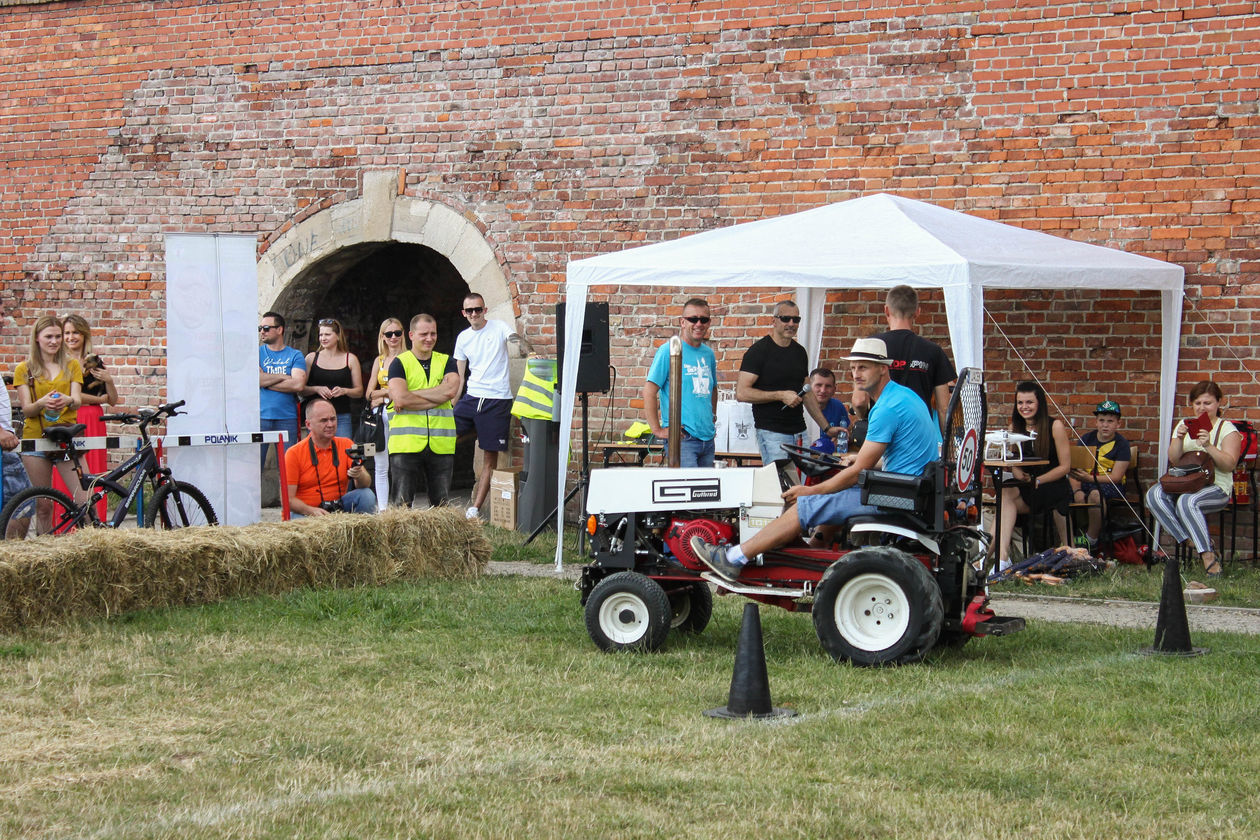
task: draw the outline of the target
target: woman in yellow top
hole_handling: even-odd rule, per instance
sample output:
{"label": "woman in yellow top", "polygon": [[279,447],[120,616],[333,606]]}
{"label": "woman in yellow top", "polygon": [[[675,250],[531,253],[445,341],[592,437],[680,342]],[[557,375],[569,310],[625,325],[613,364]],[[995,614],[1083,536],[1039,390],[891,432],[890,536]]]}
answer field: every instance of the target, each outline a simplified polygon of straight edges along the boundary
{"label": "woman in yellow top", "polygon": [[1221,416],[1223,392],[1215,382],[1205,379],[1194,386],[1188,394],[1195,417],[1206,414],[1212,423],[1211,429],[1201,431],[1193,438],[1189,435],[1186,422],[1182,419],[1175,427],[1169,449],[1169,464],[1176,464],[1185,453],[1200,450],[1206,452],[1213,462],[1214,472],[1213,481],[1198,491],[1169,497],[1157,482],[1147,493],[1146,500],[1153,516],[1177,543],[1191,541],[1200,558],[1207,576],[1220,576],[1222,566],[1211,544],[1206,515],[1222,510],[1229,502],[1233,489],[1233,473],[1241,452],[1242,435],[1233,424]]}
{"label": "woman in yellow top", "polygon": [[[389,421],[394,413],[389,409],[388,374],[390,363],[406,349],[404,325],[397,318],[387,318],[380,325],[378,336],[378,353],[370,373],[365,397],[373,408],[382,407],[382,422],[387,436]],[[386,452],[378,452],[374,459],[375,482],[378,510],[385,510],[389,496],[388,467],[388,456]]]}
{"label": "woman in yellow top", "polygon": [[[37,439],[43,437],[45,428],[56,425],[68,425],[76,422],[77,410],[81,404],[82,369],[80,363],[66,354],[61,323],[54,315],[44,315],[37,320],[33,328],[28,359],[16,365],[14,381],[24,419],[22,439]],[[50,487],[54,459],[60,459],[55,453],[32,453],[23,455],[23,464],[33,487]],[[84,496],[69,461],[57,460],[57,468],[67,487],[72,488],[76,499],[81,501]]]}

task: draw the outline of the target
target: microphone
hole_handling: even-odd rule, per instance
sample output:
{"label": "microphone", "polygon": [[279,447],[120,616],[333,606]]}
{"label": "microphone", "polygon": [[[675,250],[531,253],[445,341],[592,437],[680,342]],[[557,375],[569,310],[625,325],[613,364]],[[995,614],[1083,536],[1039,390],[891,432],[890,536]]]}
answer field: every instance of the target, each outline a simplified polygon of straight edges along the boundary
{"label": "microphone", "polygon": [[[803,398],[810,390],[810,386],[806,383],[795,395]],[[790,407],[786,404],[781,405],[781,410],[789,408]]]}

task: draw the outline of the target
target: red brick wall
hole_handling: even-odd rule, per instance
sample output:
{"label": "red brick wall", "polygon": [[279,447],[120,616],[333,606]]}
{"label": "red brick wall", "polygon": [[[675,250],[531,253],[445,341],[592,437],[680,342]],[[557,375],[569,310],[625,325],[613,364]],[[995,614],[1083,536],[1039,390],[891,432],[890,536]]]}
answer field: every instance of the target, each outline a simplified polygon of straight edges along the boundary
{"label": "red brick wall", "polygon": [[[884,2],[587,2],[283,3],[110,2],[92,0],[0,9],[0,265],[0,292],[13,320],[0,324],[0,368],[11,372],[39,311],[77,309],[97,321],[109,356],[124,364],[120,390],[134,405],[158,398],[163,378],[163,234],[202,231],[256,234],[261,250],[298,219],[358,194],[364,167],[402,167],[408,194],[447,202],[469,214],[501,256],[528,332],[546,336],[567,260],[878,191],[890,191],[1046,232],[1173,261],[1188,272],[1181,383],[1218,371],[1238,413],[1260,414],[1251,350],[1260,304],[1257,251],[1260,14],[1251,3],[1181,2],[906,3]],[[1155,295],[1058,291],[990,295],[990,383],[1025,377],[1016,350],[1072,416],[1081,418],[1105,394],[1135,407],[1129,429],[1153,442],[1159,308]],[[666,334],[685,291],[610,292],[620,388],[605,405],[620,419],[637,396],[649,349]],[[765,293],[716,295],[724,378],[732,382],[741,348],[764,331]],[[870,294],[836,293],[826,347],[833,351],[881,323],[879,302]],[[941,302],[928,295],[923,332],[946,339]],[[1004,411],[1010,394],[995,386],[992,401]]]}

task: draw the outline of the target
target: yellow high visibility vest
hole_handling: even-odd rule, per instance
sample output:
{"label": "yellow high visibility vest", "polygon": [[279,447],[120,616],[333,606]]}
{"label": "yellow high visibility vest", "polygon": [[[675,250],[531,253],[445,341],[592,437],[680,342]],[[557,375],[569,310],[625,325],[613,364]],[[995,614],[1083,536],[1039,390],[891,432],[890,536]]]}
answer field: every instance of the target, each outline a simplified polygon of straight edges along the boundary
{"label": "yellow high visibility vest", "polygon": [[[428,410],[408,411],[396,411],[389,424],[388,452],[394,454],[423,451],[427,446],[434,454],[454,454],[456,447],[456,428],[452,403],[448,400],[439,406]],[[449,356],[433,351],[427,375],[420,362],[411,351],[405,351],[398,356],[406,374],[407,390],[421,390],[435,387],[442,382]]]}
{"label": "yellow high visibility vest", "polygon": [[556,364],[554,360],[532,359],[527,364],[523,379],[517,393],[511,409],[511,414],[524,419],[540,419],[551,420],[553,416],[554,395],[556,380]]}

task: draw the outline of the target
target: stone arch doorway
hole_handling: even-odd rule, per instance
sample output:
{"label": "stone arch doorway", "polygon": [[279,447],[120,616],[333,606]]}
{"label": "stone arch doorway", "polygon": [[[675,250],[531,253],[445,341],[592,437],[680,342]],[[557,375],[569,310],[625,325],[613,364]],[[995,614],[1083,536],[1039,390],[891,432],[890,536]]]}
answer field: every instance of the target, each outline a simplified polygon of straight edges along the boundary
{"label": "stone arch doorway", "polygon": [[[259,262],[259,312],[278,310],[288,320],[287,343],[306,353],[315,350],[318,319],[332,317],[343,323],[352,352],[358,356],[366,377],[377,354],[376,340],[380,323],[385,317],[397,317],[406,325],[419,311],[431,313],[438,321],[438,351],[451,353],[457,334],[468,325],[461,312],[463,296],[473,290],[485,297],[490,317],[516,323],[508,284],[490,245],[472,222],[451,208],[435,202],[396,195],[402,176],[392,171],[364,173],[362,197],[328,208],[293,226],[267,248]],[[457,447],[454,489],[472,486],[474,445],[470,441]]]}

